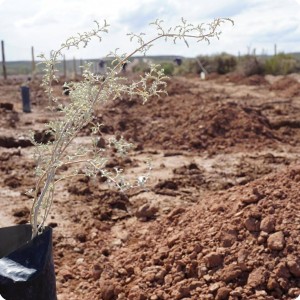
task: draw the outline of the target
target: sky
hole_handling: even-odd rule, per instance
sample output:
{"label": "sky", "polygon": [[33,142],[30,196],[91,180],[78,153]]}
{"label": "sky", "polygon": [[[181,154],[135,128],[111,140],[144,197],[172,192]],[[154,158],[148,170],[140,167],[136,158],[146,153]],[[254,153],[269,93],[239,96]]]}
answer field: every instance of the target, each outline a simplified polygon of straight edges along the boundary
{"label": "sky", "polygon": [[194,57],[198,55],[212,55],[225,52],[236,55],[252,53],[273,55],[275,43],[279,52],[300,52],[300,0],[179,0],[46,0],[0,0],[0,40],[4,40],[6,61],[31,60],[31,49],[33,45],[35,57],[41,53],[48,55],[51,50],[56,50],[67,38],[80,32],[89,31],[95,27],[94,19],[102,24],[104,18],[110,25],[108,34],[104,33],[102,42],[93,39],[87,48],[78,50],[72,49],[64,53],[67,59],[103,58],[111,51],[120,48],[119,53],[130,53],[137,44],[131,43],[127,34],[131,32],[138,33],[143,32],[147,33],[146,38],[154,37],[156,33],[149,23],[162,18],[166,27],[177,26],[182,18],[193,24],[207,23],[218,17],[231,18],[234,22],[234,27],[229,23],[222,25],[220,39],[213,39],[209,45],[205,42],[189,41],[189,48],[183,42],[179,42],[175,45],[171,42],[158,41],[147,54],[152,55],[175,55],[189,57]]}

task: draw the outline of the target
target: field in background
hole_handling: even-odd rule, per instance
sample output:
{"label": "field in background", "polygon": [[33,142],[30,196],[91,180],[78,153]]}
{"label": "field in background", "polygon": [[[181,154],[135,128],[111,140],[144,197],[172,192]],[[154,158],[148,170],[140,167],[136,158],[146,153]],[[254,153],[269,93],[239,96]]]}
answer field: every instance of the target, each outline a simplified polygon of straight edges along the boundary
{"label": "field in background", "polygon": [[[216,55],[208,56],[200,56],[193,58],[178,56],[140,56],[132,58],[128,68],[129,72],[138,72],[146,69],[149,62],[162,64],[166,71],[167,75],[176,75],[199,74],[202,70],[199,61],[208,73],[226,74],[230,72],[234,72],[248,76],[258,74],[285,75],[300,71],[300,53],[292,53],[288,54],[280,53],[276,55],[258,55],[252,54],[240,56],[239,57],[224,53]],[[74,75],[81,75],[81,70],[80,66],[87,62],[92,63],[93,72],[98,73],[102,70],[98,67],[101,60],[105,61],[105,67],[110,66],[112,60],[104,58],[98,60],[94,59],[66,60],[64,65],[63,61],[57,67],[61,75],[66,74],[70,78],[74,78]],[[6,62],[7,76],[24,75],[32,76],[32,61],[16,61],[14,62]],[[43,71],[43,66],[36,61],[35,64],[35,75],[42,75]],[[181,62],[180,66],[175,60],[179,59]],[[3,76],[2,68],[0,74]]]}

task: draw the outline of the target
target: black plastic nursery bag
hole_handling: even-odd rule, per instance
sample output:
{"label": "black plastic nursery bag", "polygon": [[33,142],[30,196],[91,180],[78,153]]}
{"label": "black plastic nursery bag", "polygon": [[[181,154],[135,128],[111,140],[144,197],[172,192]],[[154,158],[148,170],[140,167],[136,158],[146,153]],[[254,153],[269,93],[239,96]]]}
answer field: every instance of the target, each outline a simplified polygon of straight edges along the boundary
{"label": "black plastic nursery bag", "polygon": [[6,300],[56,300],[56,288],[52,249],[52,228],[49,227],[45,228],[44,232],[31,240],[32,229],[30,225],[17,225],[12,227],[0,228],[0,296]]}

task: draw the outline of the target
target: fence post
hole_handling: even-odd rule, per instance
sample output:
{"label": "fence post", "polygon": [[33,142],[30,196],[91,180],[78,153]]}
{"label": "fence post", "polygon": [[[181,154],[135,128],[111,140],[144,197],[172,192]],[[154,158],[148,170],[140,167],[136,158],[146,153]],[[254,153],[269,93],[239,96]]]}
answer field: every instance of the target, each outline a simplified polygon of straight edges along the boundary
{"label": "fence post", "polygon": [[74,76],[74,80],[76,80],[77,76],[76,64],[76,60],[74,56],[73,59],[73,66]]}
{"label": "fence post", "polygon": [[7,73],[6,68],[5,55],[4,46],[4,42],[2,39],[1,43],[2,55],[2,62],[3,74],[5,81],[7,78]]}
{"label": "fence post", "polygon": [[66,80],[67,76],[67,72],[66,59],[64,54],[63,59],[63,69],[64,79],[66,82],[67,78]]}
{"label": "fence post", "polygon": [[34,55],[34,48],[32,45],[31,49],[32,63],[32,79],[34,79],[36,71],[36,67]]}
{"label": "fence post", "polygon": [[83,62],[81,58],[80,60],[80,74],[81,78],[83,74]]}

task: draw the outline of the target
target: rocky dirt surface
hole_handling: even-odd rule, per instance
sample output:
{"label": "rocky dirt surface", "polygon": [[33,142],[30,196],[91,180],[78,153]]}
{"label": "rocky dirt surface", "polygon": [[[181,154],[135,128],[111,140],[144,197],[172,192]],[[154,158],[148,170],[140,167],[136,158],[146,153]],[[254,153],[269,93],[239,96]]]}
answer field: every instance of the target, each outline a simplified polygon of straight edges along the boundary
{"label": "rocky dirt surface", "polygon": [[[152,99],[143,106],[138,99],[119,99],[103,108],[98,109],[94,120],[106,124],[100,128],[103,137],[113,133],[124,137],[135,144],[134,150],[122,161],[114,154],[106,167],[122,166],[129,176],[139,175],[144,169],[144,161],[150,157],[153,167],[147,189],[130,191],[123,194],[111,189],[100,177],[95,179],[66,180],[59,185],[47,224],[55,229],[53,237],[58,299],[98,299],[107,300],[128,299],[132,300],[195,299],[237,300],[244,299],[295,299],[300,293],[300,214],[299,210],[300,168],[299,164],[300,152],[300,75],[293,74],[285,77],[255,76],[244,78],[232,75],[219,77],[215,75],[203,82],[198,78],[173,77],[168,84],[168,96],[158,99]],[[45,142],[52,138],[45,134],[43,124],[54,117],[45,109],[47,103],[38,83],[32,83],[32,113],[23,113],[20,96],[20,81],[12,80],[0,83],[0,111],[1,119],[0,148],[0,226],[28,223],[31,201],[25,193],[35,183],[34,172],[33,148],[28,138],[28,132],[32,129],[38,141]],[[75,143],[84,144],[90,132],[88,125],[80,134]],[[68,96],[60,96],[66,101]],[[57,94],[61,92],[57,85]]]}

